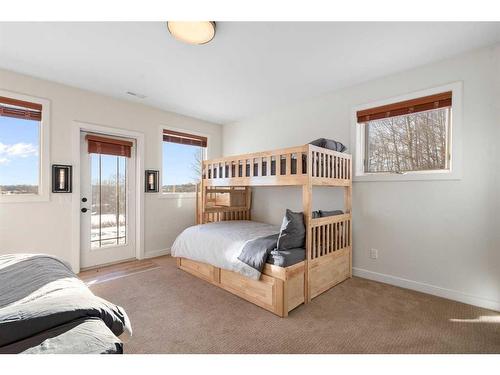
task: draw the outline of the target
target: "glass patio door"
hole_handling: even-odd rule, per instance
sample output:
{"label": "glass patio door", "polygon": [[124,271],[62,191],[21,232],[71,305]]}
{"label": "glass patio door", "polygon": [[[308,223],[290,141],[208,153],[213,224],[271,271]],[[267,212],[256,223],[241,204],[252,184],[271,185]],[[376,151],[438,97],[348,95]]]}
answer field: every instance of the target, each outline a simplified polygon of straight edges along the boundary
{"label": "glass patio door", "polygon": [[135,160],[133,151],[129,157],[107,153],[106,146],[96,152],[89,152],[89,146],[86,134],[82,133],[81,142],[81,267],[86,268],[133,258],[135,257],[135,167]]}

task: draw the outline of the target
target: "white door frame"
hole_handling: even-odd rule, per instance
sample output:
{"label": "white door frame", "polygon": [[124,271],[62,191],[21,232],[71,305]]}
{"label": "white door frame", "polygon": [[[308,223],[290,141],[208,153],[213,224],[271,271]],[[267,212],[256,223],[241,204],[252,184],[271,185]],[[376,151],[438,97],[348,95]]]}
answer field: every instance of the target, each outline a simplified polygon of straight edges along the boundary
{"label": "white door frame", "polygon": [[72,244],[71,242],[72,265],[73,271],[77,274],[80,270],[80,223],[81,219],[80,210],[80,154],[81,150],[80,145],[80,133],[85,132],[102,133],[108,135],[130,138],[135,139],[136,143],[136,200],[136,249],[135,254],[137,259],[144,259],[144,177],[143,173],[144,167],[144,134],[139,132],[112,127],[77,121],[73,121],[72,136],[73,181],[72,208]]}

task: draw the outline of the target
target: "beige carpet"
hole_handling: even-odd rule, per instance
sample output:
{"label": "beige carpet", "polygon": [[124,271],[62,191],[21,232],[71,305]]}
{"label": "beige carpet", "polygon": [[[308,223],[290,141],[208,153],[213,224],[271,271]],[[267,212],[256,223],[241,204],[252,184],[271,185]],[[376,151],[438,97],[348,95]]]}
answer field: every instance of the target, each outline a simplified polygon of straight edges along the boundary
{"label": "beige carpet", "polygon": [[94,293],[124,307],[129,315],[134,331],[133,337],[125,346],[126,353],[500,353],[500,313],[495,312],[359,278],[349,279],[313,300],[311,304],[301,306],[291,312],[288,318],[282,319],[248,302],[177,269],[173,258],[163,257],[153,261],[161,267],[104,282],[91,287]]}

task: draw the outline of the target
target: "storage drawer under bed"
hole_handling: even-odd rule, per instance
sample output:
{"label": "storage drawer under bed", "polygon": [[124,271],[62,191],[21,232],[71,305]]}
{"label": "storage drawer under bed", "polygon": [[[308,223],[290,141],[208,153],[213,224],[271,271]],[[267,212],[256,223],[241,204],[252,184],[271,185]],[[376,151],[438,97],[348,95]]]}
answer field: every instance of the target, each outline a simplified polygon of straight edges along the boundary
{"label": "storage drawer under bed", "polygon": [[279,298],[283,298],[282,294],[283,290],[282,283],[278,285],[280,280],[264,275],[257,281],[233,272],[222,269],[220,271],[220,286],[224,289],[229,291],[255,304],[268,310],[275,311]]}
{"label": "storage drawer under bed", "polygon": [[218,268],[211,265],[184,258],[177,258],[177,263],[179,268],[191,274],[220,287],[225,290],[276,314],[283,317],[290,311],[304,302],[304,270],[303,263],[284,268],[274,266],[274,270],[280,270],[274,274],[270,275],[262,274],[260,280],[254,280],[234,272]]}

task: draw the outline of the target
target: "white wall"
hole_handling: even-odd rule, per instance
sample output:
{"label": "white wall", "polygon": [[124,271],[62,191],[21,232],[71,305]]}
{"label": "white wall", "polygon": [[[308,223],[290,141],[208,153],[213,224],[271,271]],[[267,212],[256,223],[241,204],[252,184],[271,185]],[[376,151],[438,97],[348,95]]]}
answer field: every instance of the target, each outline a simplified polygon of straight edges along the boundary
{"label": "white wall", "polygon": [[[455,181],[355,182],[353,189],[354,268],[357,275],[391,283],[494,309],[500,310],[500,148],[500,45],[440,62],[390,76],[281,108],[260,116],[223,127],[223,154],[228,155],[304,144],[318,137],[334,138],[346,144],[350,143],[351,111],[356,106],[457,81],[463,81],[463,179]],[[301,209],[300,193],[299,189],[271,188],[258,188],[254,195],[254,218],[279,224],[285,207]],[[343,203],[338,195],[322,191],[314,199],[314,207],[330,209]],[[369,248],[379,249],[379,257],[376,261],[368,257]]]}
{"label": "white wall", "polygon": [[[0,89],[48,99],[51,103],[51,111],[50,158],[52,163],[72,164],[72,134],[73,120],[142,132],[145,137],[145,157],[144,168],[149,169],[161,169],[161,153],[158,128],[162,125],[205,133],[209,135],[208,158],[220,157],[221,149],[221,126],[127,101],[116,99],[63,85],[26,76],[0,69]],[[0,254],[19,252],[42,252],[52,254],[71,262],[72,221],[77,213],[73,212],[71,203],[73,199],[80,199],[72,194],[50,194],[50,202],[22,203],[0,203]],[[175,238],[183,228],[194,224],[195,210],[195,202],[193,198],[181,199],[161,199],[158,194],[145,194],[145,256],[152,256],[169,249]]]}

